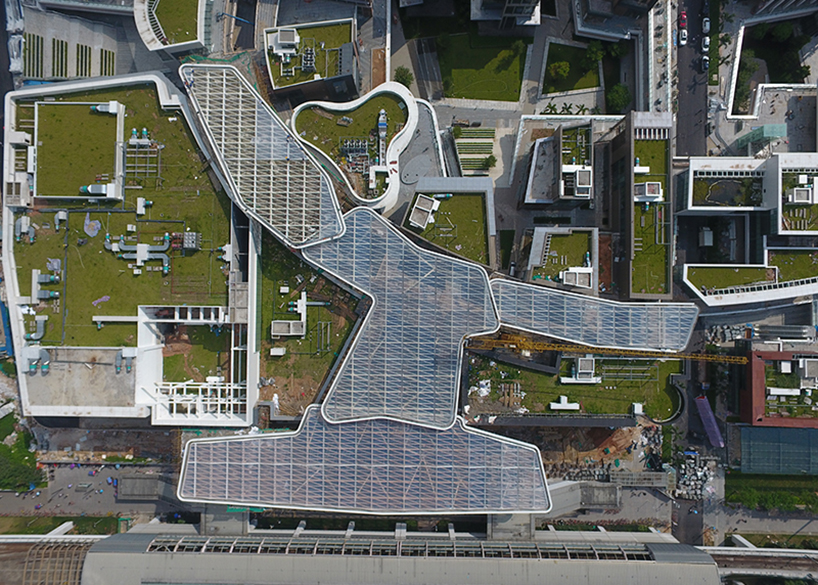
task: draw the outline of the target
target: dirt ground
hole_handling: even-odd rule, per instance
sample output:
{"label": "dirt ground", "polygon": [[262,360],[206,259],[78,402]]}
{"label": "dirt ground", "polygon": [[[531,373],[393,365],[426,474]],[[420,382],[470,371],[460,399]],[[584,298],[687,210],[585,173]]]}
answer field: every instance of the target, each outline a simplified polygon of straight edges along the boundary
{"label": "dirt ground", "polygon": [[381,48],[372,50],[372,69],[371,73],[372,85],[372,89],[385,82],[386,80],[385,55],[385,49]]}
{"label": "dirt ground", "polygon": [[612,286],[613,269],[611,244],[612,236],[607,234],[606,235],[600,234],[599,237],[598,263],[599,269],[599,282],[606,292],[610,291]]}
{"label": "dirt ground", "polygon": [[[187,375],[196,382],[205,382],[205,376],[198,369],[189,363],[190,354],[192,345],[184,325],[178,327],[176,333],[171,335],[167,335],[165,339],[165,345],[163,349],[163,358],[181,354],[184,354],[184,368]],[[224,351],[221,362],[222,374],[226,380],[230,380],[230,367],[229,352]]]}

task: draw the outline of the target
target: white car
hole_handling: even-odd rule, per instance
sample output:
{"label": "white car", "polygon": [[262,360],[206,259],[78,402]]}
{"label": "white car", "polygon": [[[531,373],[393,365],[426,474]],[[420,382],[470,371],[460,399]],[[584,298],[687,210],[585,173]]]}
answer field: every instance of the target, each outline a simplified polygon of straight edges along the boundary
{"label": "white car", "polygon": [[687,44],[688,38],[688,34],[686,29],[680,29],[679,34],[679,42],[680,46],[683,46]]}
{"label": "white car", "polygon": [[702,21],[702,33],[704,34],[708,34],[710,33],[710,29],[711,23],[709,18],[704,18]]}
{"label": "white car", "polygon": [[710,37],[705,35],[702,39],[701,46],[702,53],[706,53],[705,54],[709,52],[710,44]]}

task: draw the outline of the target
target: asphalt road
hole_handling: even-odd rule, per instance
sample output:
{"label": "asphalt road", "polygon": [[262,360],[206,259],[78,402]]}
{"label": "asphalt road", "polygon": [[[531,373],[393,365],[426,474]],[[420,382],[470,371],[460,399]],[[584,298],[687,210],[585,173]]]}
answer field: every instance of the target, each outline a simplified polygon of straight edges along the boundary
{"label": "asphalt road", "polygon": [[[683,156],[704,156],[706,152],[706,135],[707,75],[701,71],[702,16],[703,0],[687,0],[679,6],[678,13],[687,10],[688,41],[686,46],[679,46],[677,54],[677,66],[679,78],[678,87],[678,107],[676,133],[676,154]],[[678,19],[675,24],[678,30]]]}

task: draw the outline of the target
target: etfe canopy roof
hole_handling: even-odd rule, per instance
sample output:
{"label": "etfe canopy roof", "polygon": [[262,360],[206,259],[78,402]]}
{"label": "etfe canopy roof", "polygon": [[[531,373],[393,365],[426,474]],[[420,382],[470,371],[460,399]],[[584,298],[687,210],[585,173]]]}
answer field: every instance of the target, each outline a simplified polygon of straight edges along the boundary
{"label": "etfe canopy roof", "polygon": [[213,65],[183,65],[180,71],[193,105],[231,187],[233,200],[291,247],[300,247],[337,236],[344,230],[339,206],[328,177],[307,153],[269,106],[234,67]]}
{"label": "etfe canopy roof", "polygon": [[332,423],[382,417],[444,429],[454,424],[463,340],[465,336],[495,330],[499,327],[486,274],[479,266],[424,250],[411,243],[385,220],[368,208],[358,208],[345,214],[346,232],[341,238],[304,249],[306,258],[370,295],[374,301],[354,346],[331,387],[323,407],[324,416]]}
{"label": "etfe canopy roof", "polygon": [[551,508],[539,451],[533,446],[465,427],[461,419],[453,428],[441,431],[386,419],[330,424],[325,421],[316,405],[307,409],[298,432],[292,433],[269,433],[262,436],[193,440],[187,446],[178,492],[183,501],[212,502],[346,512],[361,512],[379,514],[542,512]]}

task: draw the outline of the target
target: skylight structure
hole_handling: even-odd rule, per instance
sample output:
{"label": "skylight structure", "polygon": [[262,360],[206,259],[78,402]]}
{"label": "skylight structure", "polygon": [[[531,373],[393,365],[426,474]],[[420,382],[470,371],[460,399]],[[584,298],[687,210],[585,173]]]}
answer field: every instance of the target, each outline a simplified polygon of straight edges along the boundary
{"label": "skylight structure", "polygon": [[181,500],[344,512],[391,514],[542,512],[551,508],[539,451],[533,446],[465,427],[461,419],[454,427],[444,431],[383,419],[328,425],[316,405],[306,410],[300,429],[293,433],[271,433],[260,436],[193,440],[187,444],[178,491]]}
{"label": "skylight structure", "polygon": [[183,65],[180,71],[193,104],[231,189],[233,198],[243,209],[270,229],[289,246],[300,247],[329,239],[343,232],[343,223],[338,203],[328,177],[315,160],[311,158],[270,107],[234,67],[214,65]]}
{"label": "skylight structure", "polygon": [[540,286],[499,279],[492,281],[491,287],[503,325],[575,343],[599,347],[672,351],[681,351],[686,347],[698,315],[698,309],[693,303],[624,303],[565,292]]}
{"label": "skylight structure", "polygon": [[346,231],[341,238],[304,249],[305,258],[367,293],[374,301],[354,346],[331,387],[323,407],[323,415],[332,423],[382,417],[444,429],[454,425],[463,338],[467,336],[495,331],[499,327],[486,273],[478,266],[421,249],[410,242],[376,213],[366,208],[357,208],[345,215]]}

